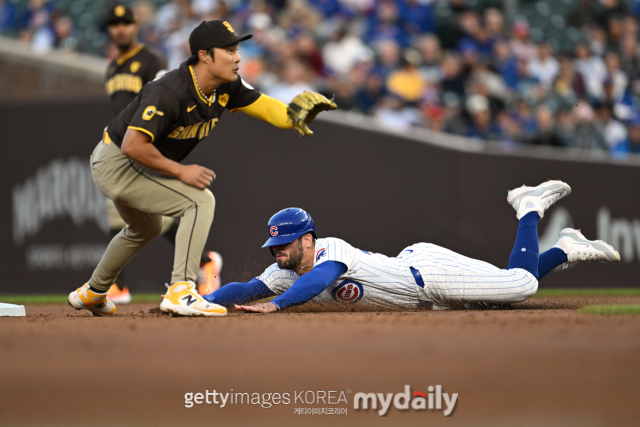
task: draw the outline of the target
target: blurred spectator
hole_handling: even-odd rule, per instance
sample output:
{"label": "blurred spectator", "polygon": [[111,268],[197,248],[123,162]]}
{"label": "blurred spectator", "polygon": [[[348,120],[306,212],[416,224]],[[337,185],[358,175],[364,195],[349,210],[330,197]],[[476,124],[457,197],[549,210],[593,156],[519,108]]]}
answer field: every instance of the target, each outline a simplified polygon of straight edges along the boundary
{"label": "blurred spectator", "polygon": [[485,10],[484,17],[485,25],[485,29],[490,39],[495,40],[504,36],[505,29],[504,24],[504,19],[501,11],[495,8],[489,8]]}
{"label": "blurred spectator", "polygon": [[562,57],[560,60],[560,68],[558,76],[553,84],[553,90],[551,99],[557,104],[560,109],[565,109],[572,108],[578,99],[584,96],[586,92],[584,81],[581,74],[576,72],[571,61],[568,57]]}
{"label": "blurred spectator", "polygon": [[356,94],[356,105],[359,110],[365,113],[371,113],[373,108],[383,96],[384,92],[384,80],[380,74],[374,72],[366,75],[366,79],[361,87]]}
{"label": "blurred spectator", "polygon": [[441,55],[440,44],[438,38],[433,35],[427,35],[420,38],[418,42],[418,46],[422,58],[422,62],[419,68],[420,73],[423,79],[427,82],[438,82],[441,77],[440,71]]}
{"label": "blurred spectator", "polygon": [[607,71],[603,60],[599,57],[595,55],[592,55],[587,44],[583,42],[576,43],[575,52],[574,68],[581,74],[584,81],[587,94],[593,98],[598,99],[602,93],[602,84],[606,77]]}
{"label": "blurred spectator", "polygon": [[531,74],[528,62],[524,59],[519,59],[516,66],[516,73],[515,84],[513,88],[520,97],[532,104],[537,103],[544,95],[544,89],[540,83],[539,79]]}
{"label": "blurred spectator", "polygon": [[323,59],[315,40],[311,34],[307,32],[301,32],[295,39],[292,46],[293,52],[297,58],[306,64],[310,68],[314,78],[324,74],[324,64]]}
{"label": "blurred spectator", "polygon": [[404,30],[409,34],[418,34],[435,33],[435,27],[434,14],[432,6],[432,1],[416,0],[401,0],[397,1],[401,19],[404,25]]}
{"label": "blurred spectator", "polygon": [[450,54],[445,56],[442,62],[442,78],[440,82],[443,94],[452,93],[456,95],[460,100],[465,96],[465,82],[462,73],[461,63],[458,56]]}
{"label": "blurred spectator", "polygon": [[0,0],[0,33],[10,33],[16,28],[17,22],[16,6],[12,1],[8,0]]}
{"label": "blurred spectator", "polygon": [[557,146],[562,146],[563,144],[557,134],[553,112],[549,107],[542,105],[536,110],[536,132],[529,140],[529,142],[536,145]]}
{"label": "blurred spectator", "polygon": [[402,52],[400,47],[397,42],[391,39],[386,39],[377,42],[375,46],[376,48],[377,61],[376,69],[385,79],[396,69],[401,65],[401,60]]}
{"label": "blurred spectator", "polygon": [[372,43],[385,40],[392,40],[401,47],[405,47],[409,46],[410,39],[408,34],[401,24],[400,13],[398,8],[399,4],[393,1],[385,0],[381,0],[377,5],[373,13],[368,21],[368,28],[365,37],[365,41]]}
{"label": "blurred spectator", "polygon": [[156,27],[155,22],[155,16],[156,12],[154,4],[147,0],[140,0],[135,3],[132,8],[137,19],[137,23],[139,27],[138,36],[140,40],[144,42],[146,46],[159,51],[164,51],[162,44],[162,39],[160,33]]}
{"label": "blurred spectator", "polygon": [[322,20],[322,15],[314,8],[312,8],[307,0],[290,0],[286,2],[286,6],[283,10],[278,21],[279,26],[286,30],[314,30]]}
{"label": "blurred spectator", "polygon": [[640,60],[639,49],[636,36],[631,34],[624,36],[620,48],[621,53],[620,62],[620,69],[630,78],[637,78],[640,73]]}
{"label": "blurred spectator", "polygon": [[361,39],[349,33],[346,27],[342,27],[334,34],[333,38],[324,45],[322,49],[322,57],[325,64],[330,72],[346,75],[358,62],[368,60],[373,57],[372,51],[363,43]]}
{"label": "blurred spectator", "polygon": [[426,83],[415,66],[420,63],[420,54],[416,51],[411,51],[406,54],[402,61],[403,65],[402,68],[392,72],[389,76],[386,83],[388,92],[399,97],[403,101],[410,104],[415,104],[421,97],[426,88]]}
{"label": "blurred spectator", "polygon": [[55,41],[55,46],[66,51],[72,51],[76,50],[78,43],[73,24],[73,21],[69,17],[63,16],[59,16],[53,21],[53,26]]}
{"label": "blurred spectator", "polygon": [[488,99],[482,95],[476,94],[472,94],[468,99],[466,103],[466,108],[471,118],[471,122],[467,129],[467,136],[472,138],[486,140],[492,140],[497,141],[501,139],[500,130],[498,126],[492,122]]}
{"label": "blurred spectator", "polygon": [[305,90],[318,91],[311,83],[307,81],[309,77],[309,68],[297,59],[290,59],[284,63],[281,75],[281,81],[275,84],[273,87],[265,89],[265,93],[270,96],[287,104],[298,94]]}
{"label": "blurred spectator", "polygon": [[55,36],[52,24],[53,20],[54,4],[52,1],[42,0],[30,0],[23,15],[20,36],[21,40],[30,44],[32,49],[37,53],[41,53],[49,51],[55,44]]}
{"label": "blurred spectator", "polygon": [[617,145],[624,143],[627,138],[627,131],[625,126],[619,121],[614,118],[612,104],[604,103],[599,106],[598,111],[599,117],[603,127],[603,131],[604,139],[609,149],[613,151]]}
{"label": "blurred spectator", "polygon": [[[606,77],[605,81],[610,81],[613,86],[613,96],[616,101],[621,99],[628,85],[628,79],[626,74],[620,68],[619,56],[614,52],[608,52],[605,57]],[[598,99],[602,100],[604,97],[604,87],[602,87],[602,91]]]}
{"label": "blurred spectator", "polygon": [[397,131],[407,131],[414,125],[418,124],[420,120],[420,113],[414,108],[407,107],[405,103],[397,96],[386,96],[382,101],[379,107],[375,111],[374,116],[379,124],[389,129]]}
{"label": "blurred spectator", "polygon": [[529,25],[524,21],[517,21],[513,24],[512,31],[512,35],[510,45],[515,57],[521,60],[529,61],[535,58],[537,54],[537,46],[529,39]]}
{"label": "blurred spectator", "polygon": [[558,61],[552,56],[551,47],[548,43],[543,42],[538,45],[538,55],[529,62],[529,71],[531,75],[538,79],[546,90],[550,88],[558,73],[560,67]]}
{"label": "blurred spectator", "polygon": [[614,154],[618,157],[624,157],[631,153],[640,154],[640,118],[632,121],[629,125],[628,134],[628,138],[621,143],[615,146],[612,150]]}
{"label": "blurred spectator", "polygon": [[601,127],[596,123],[594,111],[588,103],[581,101],[576,106],[573,111],[573,115],[575,126],[573,129],[573,136],[571,140],[571,146],[578,148],[589,149],[608,150],[608,146],[606,142]]}

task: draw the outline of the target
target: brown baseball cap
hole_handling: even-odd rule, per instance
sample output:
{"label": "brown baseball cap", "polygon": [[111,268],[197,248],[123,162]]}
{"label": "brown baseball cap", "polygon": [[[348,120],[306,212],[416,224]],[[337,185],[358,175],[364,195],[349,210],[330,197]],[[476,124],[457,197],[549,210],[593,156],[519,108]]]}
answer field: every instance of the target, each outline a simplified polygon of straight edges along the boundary
{"label": "brown baseball cap", "polygon": [[131,23],[137,22],[136,21],[134,14],[131,8],[125,4],[119,3],[115,3],[108,6],[105,16],[105,25],[110,25],[115,24],[120,22]]}
{"label": "brown baseball cap", "polygon": [[197,55],[198,51],[203,50],[207,50],[213,47],[220,47],[232,45],[251,38],[252,34],[236,35],[233,28],[227,21],[217,20],[204,21],[190,33],[189,44],[192,55]]}

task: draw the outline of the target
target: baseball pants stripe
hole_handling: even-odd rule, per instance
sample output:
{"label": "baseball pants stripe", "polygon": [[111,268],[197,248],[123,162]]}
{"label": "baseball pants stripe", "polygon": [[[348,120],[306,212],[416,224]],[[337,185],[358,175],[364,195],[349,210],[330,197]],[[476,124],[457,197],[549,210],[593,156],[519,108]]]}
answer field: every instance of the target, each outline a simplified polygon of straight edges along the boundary
{"label": "baseball pants stripe", "polygon": [[407,259],[420,273],[425,283],[425,288],[418,290],[421,294],[420,298],[445,305],[449,302],[521,302],[534,295],[538,287],[538,280],[530,273],[524,269],[516,268],[509,270],[501,269],[483,261],[477,260],[463,256],[445,248],[430,244],[418,244],[419,248]]}
{"label": "baseball pants stripe", "polygon": [[141,248],[162,232],[164,224],[163,216],[182,218],[177,232],[174,262],[171,283],[187,280],[196,281],[200,260],[213,218],[215,207],[215,198],[209,190],[201,190],[183,183],[179,180],[153,172],[132,161],[121,153],[120,149],[114,144],[107,144],[100,142],[91,157],[91,168],[94,181],[102,193],[113,201],[116,208],[127,224],[112,240],[91,278],[90,284],[97,289],[107,289],[114,281],[121,270]]}

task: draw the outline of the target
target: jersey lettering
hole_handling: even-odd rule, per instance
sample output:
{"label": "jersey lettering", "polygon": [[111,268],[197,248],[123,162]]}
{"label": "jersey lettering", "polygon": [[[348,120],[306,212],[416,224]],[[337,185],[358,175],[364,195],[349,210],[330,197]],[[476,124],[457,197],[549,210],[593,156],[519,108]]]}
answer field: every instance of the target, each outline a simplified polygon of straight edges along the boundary
{"label": "jersey lettering", "polygon": [[210,130],[214,128],[218,121],[217,117],[208,121],[196,123],[196,124],[185,127],[181,126],[174,129],[167,137],[173,139],[187,139],[196,138],[201,139],[209,135]]}
{"label": "jersey lettering", "polygon": [[137,93],[142,89],[143,83],[141,77],[136,75],[128,74],[116,74],[106,82],[106,92],[111,96],[114,92],[121,91],[126,91],[130,92]]}

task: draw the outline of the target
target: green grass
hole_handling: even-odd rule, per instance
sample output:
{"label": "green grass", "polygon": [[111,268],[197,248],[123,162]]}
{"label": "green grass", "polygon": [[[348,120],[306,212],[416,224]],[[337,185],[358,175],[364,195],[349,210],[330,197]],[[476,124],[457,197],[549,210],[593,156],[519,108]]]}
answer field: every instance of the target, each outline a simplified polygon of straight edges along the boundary
{"label": "green grass", "polygon": [[613,315],[640,315],[640,304],[616,304],[612,305],[588,305],[581,308],[578,312],[585,314],[604,315],[608,316]]}
{"label": "green grass", "polygon": [[640,288],[572,288],[570,289],[539,289],[534,297],[613,297],[636,296],[640,296]]}
{"label": "green grass", "polygon": [[[593,288],[575,289],[539,289],[534,298],[541,297],[613,297],[640,296],[640,288]],[[0,294],[0,302],[14,304],[62,304],[66,303],[68,294],[54,295],[50,295],[36,294],[32,295],[24,294],[20,295],[4,294]],[[132,293],[132,301],[142,303],[149,302],[160,303],[160,293],[144,294]]]}
{"label": "green grass", "polygon": [[[68,296],[68,294],[58,295],[41,295],[0,295],[0,302],[5,303],[22,305],[27,304],[66,304]],[[135,302],[142,303],[153,302],[160,303],[160,292],[153,294],[132,294],[132,302],[137,303]]]}

